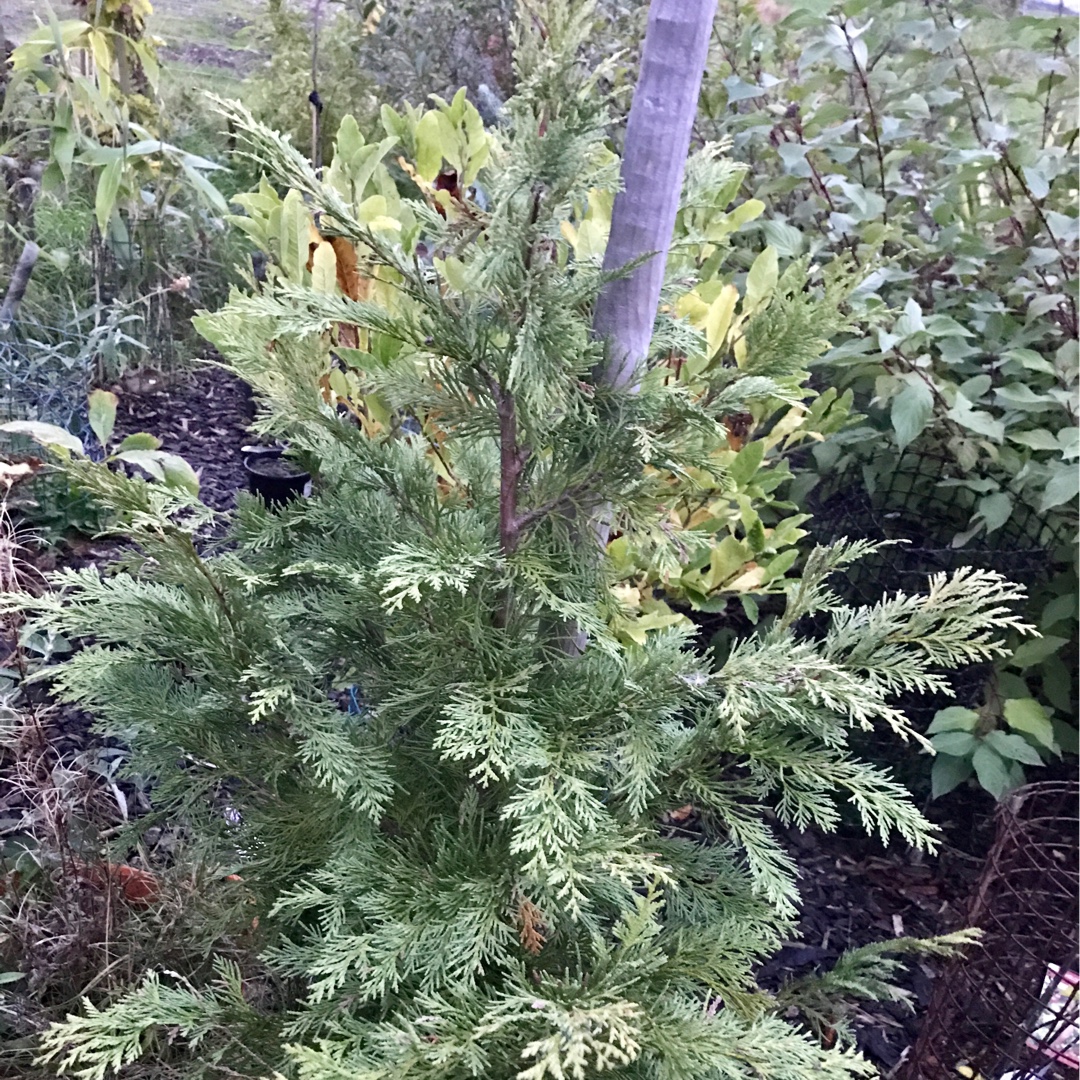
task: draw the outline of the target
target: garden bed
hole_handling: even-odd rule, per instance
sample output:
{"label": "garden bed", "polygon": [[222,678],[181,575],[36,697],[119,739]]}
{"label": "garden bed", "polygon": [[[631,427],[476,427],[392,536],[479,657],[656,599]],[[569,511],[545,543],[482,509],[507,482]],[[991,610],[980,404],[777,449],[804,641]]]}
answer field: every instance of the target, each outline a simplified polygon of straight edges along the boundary
{"label": "garden bed", "polygon": [[[945,840],[939,853],[929,857],[905,847],[886,848],[854,827],[831,836],[787,830],[784,841],[800,871],[801,911],[799,931],[758,973],[763,987],[776,988],[787,980],[830,968],[844,950],[896,937],[937,935],[958,928],[992,836],[993,801],[982,791],[963,790],[931,808]],[[218,511],[228,511],[247,484],[242,453],[252,412],[249,388],[229,373],[208,363],[173,379],[148,372],[128,379],[118,390],[117,436],[148,430],[161,438],[164,449],[182,455],[199,474],[203,500]],[[914,1009],[899,1002],[865,1003],[853,1015],[859,1048],[887,1074],[915,1040],[921,1015],[930,1000],[937,967],[927,960],[910,959],[899,983]],[[120,751],[89,732],[89,716],[67,707],[57,714],[51,729],[56,757],[106,761]],[[43,550],[36,559],[42,571],[62,566],[108,565],[123,551],[124,542],[100,538],[71,540],[65,547]],[[0,802],[0,815],[12,822],[24,809],[18,790],[12,785]],[[124,801],[136,815],[146,804],[146,792],[118,783]],[[682,826],[695,832],[692,816]],[[107,798],[96,806],[110,806]]]}

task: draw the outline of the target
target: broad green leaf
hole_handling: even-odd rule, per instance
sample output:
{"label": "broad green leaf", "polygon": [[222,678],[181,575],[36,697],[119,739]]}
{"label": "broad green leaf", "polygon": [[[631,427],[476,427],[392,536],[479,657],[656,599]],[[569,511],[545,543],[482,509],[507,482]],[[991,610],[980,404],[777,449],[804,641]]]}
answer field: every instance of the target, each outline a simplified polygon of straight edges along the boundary
{"label": "broad green leaf", "polygon": [[924,430],[933,412],[934,399],[930,387],[921,379],[915,379],[910,382],[892,399],[890,416],[899,449],[903,450]]}
{"label": "broad green leaf", "polygon": [[1061,429],[1055,434],[1063,456],[1067,460],[1073,460],[1080,455],[1080,428],[1074,426]]}
{"label": "broad green leaf", "polygon": [[469,142],[468,155],[461,179],[462,186],[466,187],[473,184],[477,178],[481,170],[487,163],[490,157],[491,149],[491,142],[484,133],[479,144]]}
{"label": "broad green leaf", "polygon": [[1044,631],[1062,621],[1076,618],[1078,607],[1078,597],[1071,592],[1066,592],[1050,601],[1043,609],[1039,622],[1040,630]]}
{"label": "broad green leaf", "polygon": [[1037,751],[1020,735],[1006,733],[1000,730],[995,730],[988,733],[985,737],[985,742],[994,748],[1002,757],[1014,760],[1028,765],[1039,766],[1043,764],[1043,760]]}
{"label": "broad green leaf", "polygon": [[98,85],[103,99],[110,100],[113,91],[111,73],[113,58],[110,40],[103,30],[96,28],[91,28],[87,34],[87,44],[93,57]]}
{"label": "broad green leaf", "polygon": [[903,314],[896,320],[892,332],[898,341],[902,341],[916,333],[924,331],[925,327],[921,308],[914,298],[909,298],[906,303]]}
{"label": "broad green leaf", "polygon": [[156,451],[164,471],[164,479],[167,485],[184,489],[194,496],[198,496],[200,487],[199,479],[194,470],[186,460],[178,455],[161,451]]}
{"label": "broad green leaf", "polygon": [[710,304],[704,320],[703,327],[706,337],[709,356],[713,356],[721,347],[729,331],[739,294],[733,285],[726,285],[714,301]]}
{"label": "broad green leaf", "polygon": [[387,202],[384,196],[380,194],[375,194],[362,201],[356,210],[357,219],[363,224],[371,225],[377,219],[386,216],[387,210]]}
{"label": "broad green leaf", "polygon": [[941,754],[934,759],[931,771],[932,797],[937,798],[953,790],[973,774],[973,766],[970,758],[959,758]]}
{"label": "broad green leaf", "polygon": [[91,392],[88,399],[88,418],[90,426],[102,446],[106,446],[111,437],[115,422],[118,400],[115,394],[100,388]]}
{"label": "broad green leaf", "polygon": [[1022,170],[1026,183],[1033,197],[1038,200],[1042,200],[1049,194],[1050,186],[1049,180],[1043,171],[1034,166],[1024,166]]}
{"label": "broad green leaf", "polygon": [[334,161],[340,159],[351,179],[351,167],[355,156],[359,150],[365,146],[365,139],[354,116],[347,113],[341,120],[335,138],[335,150]]}
{"label": "broad green leaf", "polygon": [[1013,510],[1013,500],[1006,492],[997,492],[982,497],[978,503],[978,513],[983,519],[989,532],[995,531],[1007,522]]}
{"label": "broad green leaf", "polygon": [[1029,321],[1037,318],[1057,309],[1065,303],[1067,299],[1063,294],[1058,293],[1039,296],[1032,300],[1027,309],[1027,313]]}
{"label": "broad green leaf", "polygon": [[416,152],[416,166],[418,175],[427,182],[433,182],[439,173],[443,159],[443,127],[446,121],[444,116],[435,109],[424,114],[416,126],[415,134]]}
{"label": "broad green leaf", "polygon": [[1058,452],[1061,448],[1057,440],[1051,432],[1041,429],[1008,434],[1008,438],[1012,441],[1035,450]]}
{"label": "broad green leaf", "polygon": [[996,799],[1000,800],[1015,785],[1006,761],[990,746],[984,743],[977,747],[972,757],[971,761],[980,785]]}
{"label": "broad green leaf", "polygon": [[353,390],[353,386],[344,372],[338,368],[334,367],[330,372],[328,378],[330,389],[340,398],[347,400],[351,398]]}
{"label": "broad green leaf", "polygon": [[996,419],[989,413],[983,410],[974,409],[963,395],[958,395],[948,414],[948,417],[968,430],[991,439],[996,442],[1001,442],[1005,435],[1005,426],[1003,422]]}
{"label": "broad green leaf", "polygon": [[1055,741],[1063,753],[1075,755],[1080,752],[1080,733],[1075,725],[1055,718],[1053,722]]}
{"label": "broad green leaf", "polygon": [[766,448],[765,442],[761,440],[754,440],[744,445],[728,467],[728,473],[734,483],[740,488],[745,487],[761,466]]}
{"label": "broad green leaf", "polygon": [[75,130],[66,127],[64,128],[54,129],[51,152],[52,159],[56,162],[65,181],[70,180],[70,173],[77,142],[77,134]]}
{"label": "broad green leaf", "polygon": [[1048,748],[1054,745],[1053,727],[1040,703],[1030,698],[1005,700],[1003,711],[1005,719],[1009,726],[1015,730],[1024,732]]}
{"label": "broad green leaf", "polygon": [[382,160],[388,151],[393,148],[396,140],[388,137],[379,143],[366,146],[357,151],[349,167],[348,179],[354,188],[355,197],[362,198],[371,179],[378,169]]}
{"label": "broad green leaf", "polygon": [[1028,411],[1042,411],[1056,407],[1056,402],[1046,394],[1035,393],[1028,385],[1021,383],[1012,383],[996,390],[995,395],[997,402],[1007,408]]}
{"label": "broad green leaf", "polygon": [[969,401],[975,404],[992,387],[992,376],[981,374],[968,379],[958,388],[960,393]]}
{"label": "broad green leaf", "polygon": [[160,67],[154,46],[150,41],[134,40],[128,37],[128,44],[135,52],[149,84],[156,96],[159,87],[160,75]]}
{"label": "broad green leaf", "polygon": [[115,208],[120,186],[124,164],[122,158],[117,158],[106,165],[102,170],[98,180],[95,198],[95,215],[99,229],[104,233]]}
{"label": "broad green leaf", "polygon": [[759,620],[760,614],[759,604],[756,597],[751,594],[743,593],[739,595],[740,603],[747,618],[751,624],[756,626]]}
{"label": "broad green leaf", "polygon": [[959,731],[942,731],[932,736],[931,743],[936,751],[958,757],[969,756],[979,744],[979,740],[969,732]]}
{"label": "broad green leaf", "polygon": [[800,553],[798,549],[792,548],[781,553],[766,565],[762,583],[766,584],[783,576],[796,562]]}
{"label": "broad green leaf", "polygon": [[228,204],[225,198],[214,184],[198,170],[185,163],[182,167],[186,178],[191,186],[210,207],[218,213],[223,215],[228,213]]}
{"label": "broad green leaf", "polygon": [[749,548],[735,537],[727,535],[711,550],[708,569],[703,575],[703,581],[706,591],[713,591],[734,576],[749,559],[750,553]]}
{"label": "broad green leaf", "polygon": [[581,224],[577,232],[574,243],[575,255],[582,260],[593,258],[602,258],[607,244],[611,222],[586,218]]}
{"label": "broad green leaf", "polygon": [[27,436],[42,445],[53,447],[61,447],[80,455],[84,454],[83,444],[79,438],[65,429],[55,425],[36,421],[13,421],[0,426],[0,431]]}
{"label": "broad green leaf", "polygon": [[805,236],[801,230],[784,222],[773,220],[762,222],[761,229],[767,243],[775,248],[780,256],[787,258],[795,258],[803,253],[805,246]]}
{"label": "broad green leaf", "polygon": [[974,710],[957,706],[953,706],[938,711],[927,730],[927,734],[957,730],[970,732],[974,730],[979,720],[979,713]]}
{"label": "broad green leaf", "polygon": [[377,215],[368,222],[369,228],[374,232],[386,231],[395,232],[400,231],[402,227],[401,222],[387,215]]}
{"label": "broad green leaf", "polygon": [[[1062,714],[1071,716],[1076,714],[1073,698],[1074,676],[1060,654],[1056,654],[1045,659],[1039,666],[1039,675],[1041,680],[1040,695],[1049,709],[1060,710]],[[1015,693],[1008,696],[1025,697],[1029,693],[1027,685],[1020,680],[1022,684]]]}
{"label": "broad green leaf", "polygon": [[122,440],[117,448],[118,452],[133,450],[157,450],[161,445],[161,440],[149,433],[136,433],[127,436]]}
{"label": "broad green leaf", "polygon": [[725,234],[736,230],[761,216],[766,208],[765,204],[761,200],[752,198],[746,200],[724,217],[724,230]]}
{"label": "broad green leaf", "polygon": [[445,260],[438,259],[434,260],[435,268],[455,292],[464,293],[469,285],[465,265],[461,260],[453,256],[448,256]]}
{"label": "broad green leaf", "polygon": [[1080,471],[1075,467],[1067,467],[1056,470],[1046,485],[1040,504],[1040,511],[1044,512],[1075,499],[1080,492]]}
{"label": "broad green leaf", "polygon": [[1010,349],[1002,355],[1004,359],[1015,362],[1028,370],[1050,374],[1054,374],[1054,366],[1044,357],[1034,350],[1025,348]]}
{"label": "broad green leaf", "polygon": [[1010,664],[1022,670],[1026,669],[1042,662],[1068,643],[1068,639],[1058,636],[1047,635],[1023,642],[1014,652],[1010,660]]}
{"label": "broad green leaf", "polygon": [[309,215],[300,193],[294,189],[290,189],[285,195],[280,211],[279,257],[284,274],[290,281],[298,284],[302,283],[309,252]]}
{"label": "broad green leaf", "polygon": [[763,87],[745,82],[737,75],[732,75],[722,80],[727,94],[728,105],[762,96],[768,91]]}
{"label": "broad green leaf", "polygon": [[130,449],[119,452],[115,455],[116,459],[138,466],[157,480],[164,481],[165,475],[163,467],[159,459],[157,451],[145,449]]}
{"label": "broad green leaf", "polygon": [[371,370],[381,365],[385,366],[386,361],[373,353],[364,350],[341,346],[339,346],[334,350],[340,358],[347,366],[363,370]]}

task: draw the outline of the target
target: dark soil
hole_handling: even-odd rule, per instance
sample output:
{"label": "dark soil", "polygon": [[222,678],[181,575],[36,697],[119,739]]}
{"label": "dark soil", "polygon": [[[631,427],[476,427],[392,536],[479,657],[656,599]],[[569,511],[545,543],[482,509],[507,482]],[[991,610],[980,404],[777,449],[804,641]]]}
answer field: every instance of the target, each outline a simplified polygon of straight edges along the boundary
{"label": "dark soil", "polygon": [[[928,937],[964,927],[964,916],[992,837],[992,801],[975,811],[974,803],[982,803],[981,792],[961,792],[943,801],[959,812],[945,816],[946,839],[939,854],[929,857],[898,845],[886,849],[876,840],[848,829],[831,836],[793,831],[787,835],[789,849],[800,869],[801,915],[798,938],[788,943],[758,972],[762,985],[776,987],[788,979],[830,969],[844,950],[898,937]],[[909,958],[896,984],[910,995],[910,1004],[862,1002],[854,1014],[854,1026],[859,1049],[885,1071],[893,1068],[917,1036],[922,1015],[929,1002],[935,981],[943,966],[940,962]],[[970,845],[970,818],[977,817],[986,826],[975,840],[977,855],[952,845],[954,830]]]}
{"label": "dark soil", "polygon": [[250,393],[246,385],[230,373],[206,363],[181,380],[142,378],[137,384],[139,392],[125,392],[121,387],[115,434],[121,436],[146,431],[162,439],[162,449],[183,456],[200,476],[201,499],[214,510],[225,511],[234,505],[236,493],[246,489],[246,478],[240,448],[247,440],[247,429],[252,413]]}
{"label": "dark soil", "polygon": [[270,457],[261,459],[257,458],[249,459],[246,466],[251,472],[261,476],[276,478],[297,478],[307,475],[304,471],[287,459]]}

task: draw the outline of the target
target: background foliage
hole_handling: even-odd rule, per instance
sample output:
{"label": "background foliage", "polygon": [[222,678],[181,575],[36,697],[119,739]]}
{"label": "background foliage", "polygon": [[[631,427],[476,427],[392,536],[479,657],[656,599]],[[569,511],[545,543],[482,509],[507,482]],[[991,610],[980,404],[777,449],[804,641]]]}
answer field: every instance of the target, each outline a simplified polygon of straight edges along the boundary
{"label": "background foliage", "polygon": [[[721,3],[714,58],[699,118],[703,136],[732,138],[737,157],[750,163],[747,187],[767,204],[760,235],[786,258],[853,259],[864,271],[853,297],[853,331],[816,363],[820,385],[851,391],[862,420],[813,447],[813,464],[789,491],[798,504],[823,477],[825,489],[865,488],[882,514],[904,514],[908,537],[927,546],[1001,549],[1000,565],[1009,566],[1009,549],[1038,548],[1057,581],[1032,607],[1048,637],[991,677],[971,734],[936,737],[935,791],[944,792],[976,770],[983,785],[998,795],[1024,778],[1023,768],[1075,745],[1074,702],[1076,507],[1080,429],[1077,425],[1077,28],[1075,19],[1022,16],[983,4],[893,3],[884,7],[855,0],[841,5],[803,1],[786,5]],[[1021,711],[1040,736],[1016,741],[1024,722],[1006,734]],[[915,489],[909,475],[920,458],[930,462]],[[935,521],[935,506],[949,511]]]}

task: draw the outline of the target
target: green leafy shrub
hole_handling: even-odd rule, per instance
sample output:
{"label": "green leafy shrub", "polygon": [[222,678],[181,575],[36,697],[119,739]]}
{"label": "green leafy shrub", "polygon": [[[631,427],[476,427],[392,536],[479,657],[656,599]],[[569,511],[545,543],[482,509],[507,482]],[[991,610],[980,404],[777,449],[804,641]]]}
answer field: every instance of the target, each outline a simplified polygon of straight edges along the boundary
{"label": "green leafy shrub", "polygon": [[[392,105],[423,100],[432,92],[448,98],[465,86],[474,102],[482,85],[498,100],[511,91],[512,75],[510,60],[511,26],[516,6],[511,0],[391,0],[382,4],[376,32],[363,45],[361,55],[365,68],[375,76],[381,97]],[[497,105],[490,96],[489,119]]]}
{"label": "green leafy shrub", "polygon": [[[10,77],[4,99],[4,120],[21,157],[40,162],[41,196],[11,226],[21,238],[34,236],[41,218],[43,255],[39,280],[33,280],[22,317],[40,329],[35,338],[57,355],[65,354],[64,336],[94,342],[93,379],[106,383],[147,360],[163,367],[176,360],[174,342],[186,323],[185,299],[202,294],[210,301],[224,291],[215,283],[229,276],[217,247],[224,230],[220,219],[228,205],[208,177],[222,166],[164,140],[158,102],[160,67],[151,41],[142,34],[142,7],[121,6],[88,13],[86,19],[49,20],[12,52]],[[101,327],[125,323],[123,348],[103,349]]]}
{"label": "green leafy shrub", "polygon": [[322,6],[320,24],[316,27],[311,8],[291,8],[282,0],[270,0],[267,13],[257,24],[253,44],[268,55],[263,67],[244,81],[243,98],[256,116],[270,127],[291,137],[295,146],[309,157],[313,154],[310,95],[317,87],[323,106],[321,129],[328,136],[337,130],[342,118],[349,113],[366,121],[377,112],[378,104],[373,80],[360,49],[376,25],[371,4],[364,4],[364,10]]}
{"label": "green leafy shrub", "polygon": [[[807,0],[785,6],[722,3],[715,66],[703,97],[702,131],[733,138],[738,154],[752,163],[747,185],[771,208],[761,225],[762,238],[788,258],[855,259],[865,273],[853,296],[856,330],[817,362],[822,380],[851,392],[864,421],[813,448],[815,467],[791,492],[799,503],[818,474],[837,487],[890,488],[904,450],[941,460],[937,491],[956,519],[925,543],[995,547],[1014,528],[1061,568],[1054,588],[1031,613],[1053,637],[992,677],[978,722],[1000,747],[1014,746],[1019,756],[994,758],[978,777],[997,795],[1023,779],[1023,768],[1061,751],[1062,741],[1029,737],[1012,744],[1008,715],[1033,695],[1060,721],[1074,718],[1075,684],[1062,662],[1076,642],[1075,605],[1062,617],[1075,577],[1078,436],[1077,255],[1077,29],[1075,20],[1004,15],[984,4],[828,3]],[[938,792],[971,773],[970,754],[951,763],[945,753],[935,766]],[[901,509],[876,500],[883,515]]]}

